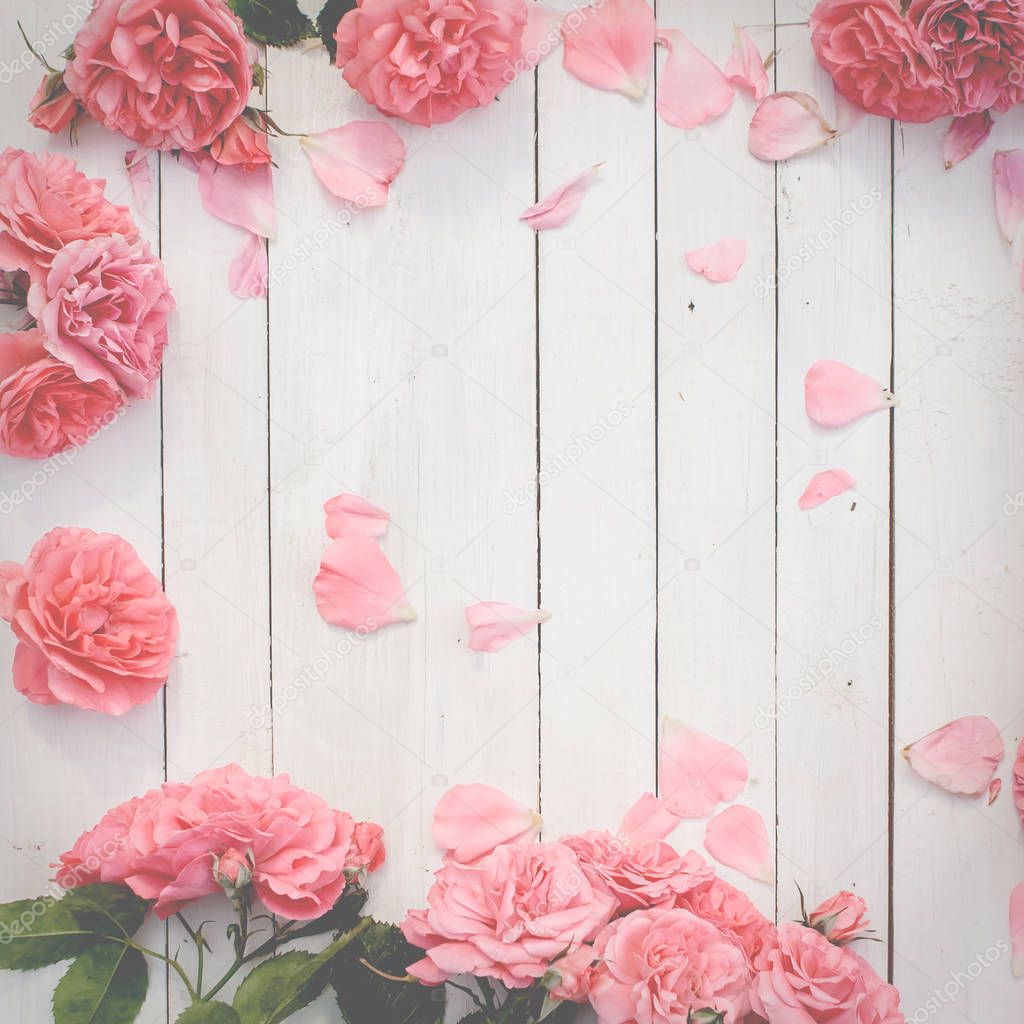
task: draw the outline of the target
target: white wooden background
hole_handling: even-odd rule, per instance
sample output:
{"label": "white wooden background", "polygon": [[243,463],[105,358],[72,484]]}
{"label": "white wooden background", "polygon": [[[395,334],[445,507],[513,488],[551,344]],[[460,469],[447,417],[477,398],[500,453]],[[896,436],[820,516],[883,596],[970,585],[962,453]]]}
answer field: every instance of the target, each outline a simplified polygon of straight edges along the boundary
{"label": "white wooden background", "polygon": [[[945,1023],[1019,1020],[1024,987],[1010,978],[1006,915],[1009,888],[1024,877],[1020,830],[1008,790],[994,806],[953,798],[915,778],[897,756],[902,745],[959,714],[990,714],[1012,753],[1022,731],[1024,517],[1006,499],[1024,489],[1024,306],[992,213],[991,154],[1024,141],[1022,111],[1000,119],[988,144],[951,174],[942,170],[940,126],[902,126],[871,118],[827,150],[774,168],[746,152],[747,97],[718,122],[688,134],[656,120],[653,103],[591,90],[565,74],[556,55],[485,110],[433,130],[398,125],[410,155],[386,208],[345,219],[292,140],[274,145],[279,234],[270,247],[270,301],[241,301],[229,295],[225,275],[242,235],[201,211],[194,175],[165,157],[146,232],[159,246],[178,302],[159,400],[142,405],[40,484],[36,464],[0,459],[0,559],[22,559],[43,531],[61,523],[119,532],[162,574],[183,624],[179,654],[164,696],[120,719],[32,705],[0,685],[0,899],[44,892],[55,857],[110,806],[147,788],[234,760],[257,773],[283,771],[344,809],[386,825],[390,863],[373,881],[375,911],[391,919],[421,902],[437,859],[428,830],[435,800],[453,782],[486,781],[542,807],[551,832],[616,825],[627,804],[656,781],[656,721],[669,712],[742,747],[753,768],[746,799],[763,812],[777,843],[778,888],[743,883],[768,913],[794,917],[798,882],[812,899],[846,886],[868,898],[882,943],[868,953],[902,988],[907,1019]],[[356,644],[317,616],[310,584],[325,544],[322,501],[349,489],[393,512],[385,547],[421,616]],[[660,1],[659,23],[682,28],[717,62],[726,59],[734,22],[748,26],[764,53],[777,48],[776,87],[812,90],[830,109],[832,89],[810,54],[806,0]],[[23,113],[37,82],[7,11],[3,17],[3,143],[71,152],[86,172],[108,178],[110,197],[129,203],[120,140],[89,124],[74,149],[28,126]],[[292,131],[328,128],[368,113],[321,52],[270,52],[267,105]],[[803,373],[816,358],[837,357],[894,384],[902,406],[837,433],[814,429],[803,412]],[[487,598],[530,605],[537,599],[554,614],[539,636],[489,657],[466,650],[463,606]],[[602,176],[573,223],[537,238],[516,218],[538,196],[599,160]],[[729,234],[749,240],[749,259],[736,283],[714,287],[685,270],[682,252]],[[55,61],[83,4],[33,0],[17,6],[27,32]],[[56,971],[0,976],[0,1000],[22,1024],[45,1022]],[[858,479],[856,492],[806,514],[795,503],[810,475],[840,465]],[[142,1024],[173,1020],[183,995],[156,970]],[[325,997],[302,1015],[305,1022],[337,1019]],[[6,676],[15,645],[0,630],[0,663]]]}

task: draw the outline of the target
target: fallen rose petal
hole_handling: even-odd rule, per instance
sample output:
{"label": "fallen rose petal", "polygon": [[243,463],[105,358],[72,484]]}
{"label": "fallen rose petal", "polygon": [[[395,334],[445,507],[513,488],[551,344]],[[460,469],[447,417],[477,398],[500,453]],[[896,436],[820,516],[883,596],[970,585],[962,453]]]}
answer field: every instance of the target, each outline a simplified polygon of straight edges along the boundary
{"label": "fallen rose petal", "polygon": [[562,13],[553,9],[542,3],[527,0],[527,21],[522,33],[521,52],[525,66],[524,70],[532,69],[557,46],[560,40],[561,32],[560,28],[563,17]]}
{"label": "fallen rose petal", "polygon": [[1012,954],[1011,966],[1014,977],[1024,976],[1024,883],[1020,883],[1013,890],[1010,897],[1009,920]]}
{"label": "fallen rose petal", "polygon": [[205,210],[213,216],[266,238],[273,238],[276,232],[276,214],[273,197],[272,167],[270,163],[259,165],[220,165],[209,153],[181,154],[181,161],[198,169],[200,199]]}
{"label": "fallen rose petal", "polygon": [[993,126],[993,119],[988,110],[954,118],[944,138],[944,163],[947,170],[951,169],[972,154],[988,138]]}
{"label": "fallen rose petal", "polygon": [[240,298],[252,298],[265,297],[268,293],[268,260],[265,239],[254,233],[248,232],[242,245],[229,267],[229,287],[232,294]]}
{"label": "fallen rose petal", "polygon": [[913,770],[928,781],[953,793],[973,796],[977,796],[986,791],[1005,752],[1004,744],[998,729],[990,719],[984,716],[966,716],[950,722],[903,749],[901,753]]}
{"label": "fallen rose petal", "polygon": [[124,162],[136,209],[142,214],[147,210],[152,193],[153,179],[151,160],[152,149],[132,149],[125,152],[124,157]]}
{"label": "fallen rose petal", "polygon": [[340,127],[300,137],[300,143],[321,183],[336,197],[372,207],[386,204],[390,185],[403,166],[406,158],[406,147],[398,133],[389,125],[383,122],[355,121]]}
{"label": "fallen rose petal", "polygon": [[696,128],[718,117],[728,109],[734,99],[734,90],[724,73],[678,29],[659,30],[656,37],[658,43],[668,49],[669,55],[657,83],[657,111],[667,123],[686,129]]}
{"label": "fallen rose petal", "polygon": [[733,868],[754,879],[770,884],[774,881],[773,851],[763,817],[753,809],[740,805],[734,805],[725,809],[710,820],[706,827],[704,843],[707,852],[717,861],[725,866]]}
{"label": "fallen rose petal", "polygon": [[804,511],[818,506],[855,486],[855,479],[844,470],[840,469],[822,471],[815,475],[805,489],[798,502],[798,507]]}
{"label": "fallen rose petal", "polygon": [[751,121],[748,142],[750,152],[759,159],[770,162],[783,160],[809,152],[824,145],[839,134],[826,122],[817,100],[803,92],[776,92],[761,101]]}
{"label": "fallen rose petal", "polygon": [[641,843],[653,840],[663,840],[677,827],[682,819],[680,815],[674,813],[667,807],[665,802],[648,791],[627,811],[618,829],[622,835],[630,837],[634,842]]}
{"label": "fallen rose petal", "polygon": [[636,100],[644,96],[649,78],[656,32],[654,12],[644,0],[604,0],[599,4],[579,10],[580,19],[569,29],[562,23],[563,46],[563,68],[586,84],[601,89],[621,92]]}
{"label": "fallen rose petal", "polygon": [[1007,151],[999,151],[994,155],[993,167],[997,220],[1001,232],[1008,243],[1013,244],[1019,228],[1024,221],[1024,148]]}
{"label": "fallen rose petal", "polygon": [[502,649],[514,640],[526,635],[537,625],[550,619],[550,613],[542,609],[525,609],[503,602],[482,602],[465,608],[465,617],[471,629],[468,647],[474,651],[492,653]]}
{"label": "fallen rose petal", "polygon": [[1015,805],[1023,825],[1024,823],[1024,738],[1022,738],[1017,751],[1013,769],[1013,793]]}
{"label": "fallen rose petal", "polygon": [[871,413],[897,404],[896,398],[876,380],[843,363],[832,360],[820,360],[810,367],[805,377],[805,405],[808,416],[815,422],[826,427],[841,427]]}
{"label": "fallen rose petal", "polygon": [[767,95],[769,88],[769,81],[766,69],[757,45],[746,31],[737,24],[734,28],[734,45],[724,68],[724,73],[729,83],[750,93],[754,99],[760,101]]}
{"label": "fallen rose petal", "polygon": [[379,537],[386,532],[390,517],[388,512],[373,505],[358,495],[343,493],[328,500],[324,505],[326,520],[326,532],[330,538],[335,539],[346,536]]}
{"label": "fallen rose petal", "polygon": [[531,842],[539,833],[542,823],[540,816],[498,789],[482,784],[452,786],[439,800],[434,812],[432,833],[435,841],[452,859],[460,863],[473,863],[491,852],[499,845],[510,843],[525,845]]}
{"label": "fallen rose petal", "polygon": [[733,799],[745,786],[748,776],[747,762],[743,753],[734,747],[681,722],[665,718],[659,752],[659,791],[661,799],[669,810],[680,817],[699,818],[710,814],[718,803]]}
{"label": "fallen rose petal", "polygon": [[349,536],[334,540],[325,551],[313,585],[318,611],[327,622],[363,632],[370,632],[390,624],[415,620],[417,616],[405,597],[402,581],[374,539],[362,536]]}
{"label": "fallen rose petal", "polygon": [[559,227],[566,223],[578,210],[583,199],[595,180],[600,164],[597,164],[562,185],[536,204],[526,209],[519,218],[536,231]]}
{"label": "fallen rose petal", "polygon": [[995,777],[989,785],[987,802],[990,807],[1000,795],[1003,783],[1001,778]]}
{"label": "fallen rose petal", "polygon": [[720,283],[734,280],[745,261],[747,253],[747,240],[732,238],[725,238],[708,246],[686,252],[685,259],[691,270],[706,277],[711,282]]}

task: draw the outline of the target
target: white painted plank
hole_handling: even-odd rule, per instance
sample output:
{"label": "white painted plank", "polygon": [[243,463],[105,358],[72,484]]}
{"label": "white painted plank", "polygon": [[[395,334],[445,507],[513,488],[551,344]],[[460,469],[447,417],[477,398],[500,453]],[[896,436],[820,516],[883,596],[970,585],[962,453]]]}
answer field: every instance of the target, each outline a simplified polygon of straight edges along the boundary
{"label": "white painted plank", "polygon": [[[1009,247],[998,235],[992,203],[992,152],[1021,144],[1024,110],[999,119],[987,144],[953,172],[943,171],[938,126],[905,126],[896,133],[895,385],[902,401],[895,428],[896,532],[896,749],[960,715],[987,714],[1002,730],[1009,754],[1000,773],[1009,786],[1012,759],[1024,728],[1017,680],[1024,651],[1024,523],[1020,517],[1021,452],[1024,441],[1024,372],[1020,352],[1024,321],[1018,269],[1011,269]],[[1007,792],[990,808],[981,800],[959,799],[924,783],[897,757],[895,802],[895,971],[909,1019],[951,1022],[1015,1019],[1019,1014],[1022,984],[1011,977],[1007,925],[1008,893],[1022,878],[1020,824]]]}

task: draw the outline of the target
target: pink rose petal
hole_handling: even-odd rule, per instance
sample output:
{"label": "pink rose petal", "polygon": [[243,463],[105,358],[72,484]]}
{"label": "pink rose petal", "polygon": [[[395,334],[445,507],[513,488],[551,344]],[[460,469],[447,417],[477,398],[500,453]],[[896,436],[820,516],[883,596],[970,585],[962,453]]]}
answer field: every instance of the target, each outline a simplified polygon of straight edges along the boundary
{"label": "pink rose petal", "polygon": [[747,243],[745,239],[724,238],[708,246],[689,251],[685,255],[685,259],[691,270],[706,277],[711,282],[720,283],[734,280],[745,261],[747,253]]}
{"label": "pink rose petal", "polygon": [[536,231],[560,227],[568,221],[577,211],[595,179],[601,164],[597,164],[562,185],[536,204],[526,209],[519,218]]}
{"label": "pink rose petal", "polygon": [[1024,881],[1013,889],[1010,899],[1009,916],[1009,922],[1012,951],[1012,959],[1011,964],[1013,976],[1018,977],[1024,976]]}
{"label": "pink rose petal", "polygon": [[373,505],[365,499],[355,494],[342,493],[324,503],[324,510],[326,517],[326,533],[333,539],[348,536],[379,537],[386,532],[390,517],[388,512]]}
{"label": "pink rose petal", "polygon": [[1018,747],[1013,767],[1013,783],[1012,787],[1015,805],[1023,825],[1024,823],[1024,737]]}
{"label": "pink rose petal", "polygon": [[818,506],[846,491],[854,487],[856,483],[853,477],[843,469],[825,470],[815,475],[805,489],[798,502],[798,507],[804,511]]}
{"label": "pink rose petal", "polygon": [[524,609],[504,602],[482,602],[465,608],[466,619],[471,629],[468,647],[474,651],[492,653],[502,649],[514,640],[526,635],[537,625],[550,619],[550,613],[542,609]]}
{"label": "pink rose petal", "polygon": [[826,427],[839,427],[853,422],[861,417],[896,404],[896,398],[877,381],[847,365],[833,360],[820,360],[810,367],[805,377],[805,405],[808,416],[815,422]]}
{"label": "pink rose petal", "polygon": [[1024,148],[1007,151],[999,151],[994,155],[993,166],[997,220],[1002,235],[1008,243],[1013,244],[1019,229],[1024,220]]}
{"label": "pink rose petal", "polygon": [[986,141],[993,127],[993,118],[987,110],[954,118],[944,140],[944,156],[945,168],[949,170],[972,154],[981,145]]}
{"label": "pink rose petal", "polygon": [[4,380],[35,361],[46,356],[45,335],[38,327],[7,333],[0,333],[0,381]]}
{"label": "pink rose petal", "polygon": [[652,8],[643,0],[605,0],[581,11],[579,22],[569,29],[563,21],[563,66],[568,72],[587,84],[601,89],[621,92],[634,99],[640,99],[645,93],[650,73],[656,30],[655,18]]}
{"label": "pink rose petal", "polygon": [[754,99],[760,101],[767,95],[769,88],[769,81],[763,60],[756,44],[747,32],[737,24],[734,28],[735,39],[733,47],[724,69],[724,74],[731,84],[750,93]]}
{"label": "pink rose petal", "polygon": [[435,809],[432,834],[436,844],[458,863],[473,863],[491,852],[499,845],[510,843],[527,846],[539,833],[542,821],[536,813],[495,788],[481,784],[455,785],[441,797]]}
{"label": "pink rose petal", "polygon": [[336,197],[376,208],[386,203],[390,184],[404,165],[407,151],[403,140],[391,126],[382,122],[354,121],[343,126],[318,133],[302,136],[300,143],[321,183]]}
{"label": "pink rose petal", "polygon": [[773,851],[763,817],[753,809],[740,805],[732,805],[713,817],[706,826],[704,844],[708,853],[721,864],[733,868],[754,879],[770,884],[774,881]]}
{"label": "pink rose petal", "polygon": [[978,796],[986,791],[1005,752],[1004,744],[998,729],[990,719],[984,716],[966,716],[950,722],[903,749],[901,753],[915,772],[928,781],[953,793],[974,796]]}
{"label": "pink rose petal", "polygon": [[657,83],[657,111],[667,123],[686,129],[696,128],[715,119],[728,109],[734,99],[734,91],[724,73],[679,30],[669,29],[657,32],[657,42],[668,49],[669,55]]}
{"label": "pink rose petal", "polygon": [[181,153],[182,162],[198,170],[200,196],[204,209],[213,216],[266,238],[273,238],[276,232],[276,213],[273,196],[272,166],[268,163],[253,166],[244,164],[226,165],[218,163],[210,154],[205,153]]}
{"label": "pink rose petal", "polygon": [[134,205],[139,212],[143,214],[147,210],[152,193],[153,179],[151,160],[152,149],[132,149],[125,152],[124,157],[124,162],[132,193]]}
{"label": "pink rose petal", "polygon": [[990,807],[1000,795],[1003,783],[1001,778],[995,777],[989,785],[987,802]]}
{"label": "pink rose petal", "polygon": [[326,550],[313,585],[318,611],[327,622],[367,633],[394,623],[416,620],[416,614],[406,599],[401,580],[375,540],[364,536],[347,536],[333,541]]}
{"label": "pink rose petal", "polygon": [[750,151],[757,158],[766,161],[778,161],[806,153],[822,146],[837,136],[838,132],[827,123],[817,101],[803,92],[776,92],[761,101],[751,122],[748,143]]}
{"label": "pink rose petal", "polygon": [[526,2],[527,20],[523,32],[521,44],[521,51],[525,66],[524,71],[534,67],[556,47],[560,41],[561,33],[560,28],[563,16],[561,12],[554,10],[542,3],[530,1]]}
{"label": "pink rose petal", "polygon": [[678,721],[665,718],[659,752],[659,786],[660,798],[671,812],[681,817],[698,818],[710,814],[717,804],[732,799],[738,795],[747,782],[748,770],[746,758],[741,751],[709,735]]}
{"label": "pink rose petal", "polygon": [[265,297],[268,293],[268,261],[266,244],[263,238],[252,232],[247,232],[241,247],[229,267],[229,288],[233,295],[240,298],[254,298]]}
{"label": "pink rose petal", "polygon": [[619,828],[620,833],[638,843],[642,843],[652,840],[663,840],[680,824],[681,816],[670,811],[664,801],[649,792],[644,794],[626,813]]}

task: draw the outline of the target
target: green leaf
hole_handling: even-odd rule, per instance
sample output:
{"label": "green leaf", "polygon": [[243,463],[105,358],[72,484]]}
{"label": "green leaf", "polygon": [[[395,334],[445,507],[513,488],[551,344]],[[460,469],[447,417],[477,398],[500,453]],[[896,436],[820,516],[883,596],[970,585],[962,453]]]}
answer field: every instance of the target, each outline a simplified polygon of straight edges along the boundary
{"label": "green leaf", "polygon": [[77,887],[68,891],[60,905],[68,909],[84,930],[103,936],[115,938],[129,938],[140,928],[150,907],[149,903],[141,899],[125,886],[102,883]]}
{"label": "green leaf", "polygon": [[264,961],[248,974],[237,991],[233,1003],[235,1011],[243,1024],[277,1024],[312,1001],[323,989],[326,980],[322,977],[323,962],[317,955],[301,951],[291,951]]}
{"label": "green leaf", "polygon": [[247,36],[259,42],[277,46],[290,46],[301,39],[316,36],[313,24],[300,10],[295,0],[228,0],[230,8],[242,19]]}
{"label": "green leaf", "polygon": [[240,1024],[240,1018],[232,1006],[221,1002],[200,1002],[193,1005],[184,1011],[176,1020],[176,1024]]}
{"label": "green leaf", "polygon": [[138,1014],[145,999],[148,983],[147,968],[143,954],[121,943],[103,942],[84,951],[57,984],[53,998],[54,1024],[131,1024]]}
{"label": "green leaf", "polygon": [[335,32],[338,24],[344,15],[357,6],[356,0],[328,0],[317,16],[316,25],[317,32],[328,50],[332,64],[336,58],[337,44],[335,38]]}
{"label": "green leaf", "polygon": [[41,897],[35,900],[23,900],[0,905],[0,969],[17,970],[32,970],[72,958],[97,941],[95,936],[85,931],[66,906],[50,897]]}

